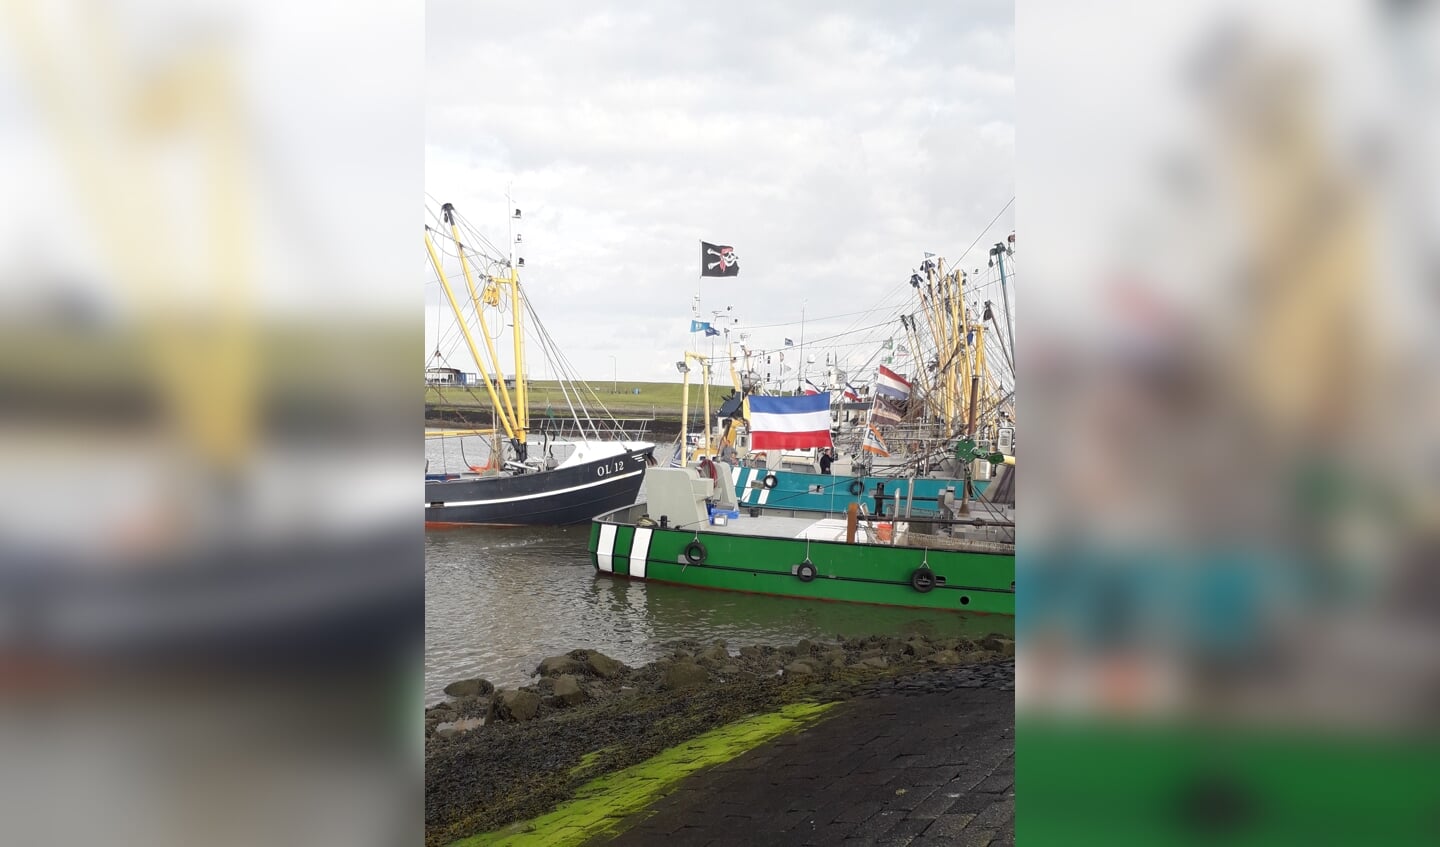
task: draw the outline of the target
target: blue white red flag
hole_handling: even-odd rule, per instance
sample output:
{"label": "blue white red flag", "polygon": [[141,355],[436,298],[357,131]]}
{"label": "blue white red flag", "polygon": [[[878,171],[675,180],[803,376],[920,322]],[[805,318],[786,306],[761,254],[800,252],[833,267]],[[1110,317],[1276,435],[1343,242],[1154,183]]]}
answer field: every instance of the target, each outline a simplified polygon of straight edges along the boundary
{"label": "blue white red flag", "polygon": [[883,365],[879,369],[879,373],[875,382],[875,391],[879,395],[903,402],[908,399],[911,391],[911,385],[906,379]]}
{"label": "blue white red flag", "polygon": [[751,450],[788,449],[801,449],[832,446],[828,394],[817,394],[788,397],[753,395],[749,397],[750,411]]}
{"label": "blue white red flag", "polygon": [[899,423],[905,417],[912,386],[905,378],[881,364],[873,387],[874,393],[871,414],[872,420],[888,423]]}

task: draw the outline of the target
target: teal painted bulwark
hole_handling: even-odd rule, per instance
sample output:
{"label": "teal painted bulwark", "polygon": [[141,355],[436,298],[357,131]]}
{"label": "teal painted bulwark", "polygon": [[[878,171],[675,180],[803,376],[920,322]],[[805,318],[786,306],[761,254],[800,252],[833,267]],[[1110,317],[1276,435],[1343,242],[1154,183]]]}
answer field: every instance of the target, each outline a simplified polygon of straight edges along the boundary
{"label": "teal painted bulwark", "polygon": [[[639,527],[613,521],[613,514],[592,521],[589,548],[593,563],[600,573],[699,587],[801,598],[1014,615],[1014,554],[983,553],[743,535],[732,532],[695,531]],[[912,575],[923,566],[933,572],[937,585],[927,592],[912,586]],[[807,557],[815,576],[807,581],[799,576]]]}
{"label": "teal painted bulwark", "polygon": [[[793,471],[737,467],[732,470],[732,478],[737,500],[742,508],[749,506],[766,506],[807,511],[843,513],[851,502],[863,503],[873,514],[875,507],[875,497],[880,485],[884,486],[887,514],[894,513],[894,493],[914,497],[912,514],[933,513],[935,509],[934,500],[948,488],[954,489],[956,496],[960,497],[962,481],[953,479],[916,478],[912,495],[909,479],[889,477],[863,477],[826,475]],[[985,481],[976,481],[972,484],[977,494],[982,493],[989,484]],[[766,476],[774,476],[773,488],[764,486]]]}

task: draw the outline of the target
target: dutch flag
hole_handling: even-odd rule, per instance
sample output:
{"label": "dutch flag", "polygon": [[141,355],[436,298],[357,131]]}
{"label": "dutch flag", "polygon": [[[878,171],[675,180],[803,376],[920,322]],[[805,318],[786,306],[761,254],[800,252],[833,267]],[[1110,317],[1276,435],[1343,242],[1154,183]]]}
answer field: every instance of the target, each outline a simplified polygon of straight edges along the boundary
{"label": "dutch flag", "polygon": [[801,449],[832,446],[828,394],[817,394],[787,397],[753,395],[749,398],[750,412],[751,450],[788,449]]}

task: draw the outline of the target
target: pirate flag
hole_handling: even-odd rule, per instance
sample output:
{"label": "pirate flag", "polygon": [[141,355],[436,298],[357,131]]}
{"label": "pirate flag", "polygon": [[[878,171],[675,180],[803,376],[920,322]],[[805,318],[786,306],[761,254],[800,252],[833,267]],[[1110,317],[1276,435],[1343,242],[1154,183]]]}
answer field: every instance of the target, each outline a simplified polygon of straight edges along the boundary
{"label": "pirate flag", "polygon": [[739,270],[738,259],[732,247],[713,244],[701,241],[701,277],[725,277],[738,276]]}

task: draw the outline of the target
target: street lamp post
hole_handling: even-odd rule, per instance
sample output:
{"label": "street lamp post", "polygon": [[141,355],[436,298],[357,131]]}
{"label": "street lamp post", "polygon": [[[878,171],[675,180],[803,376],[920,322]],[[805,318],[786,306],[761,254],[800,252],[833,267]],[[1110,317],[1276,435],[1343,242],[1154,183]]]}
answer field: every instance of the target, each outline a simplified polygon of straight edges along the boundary
{"label": "street lamp post", "polygon": [[618,381],[616,361],[616,356],[612,353],[610,356],[612,360],[612,394],[618,394]]}

